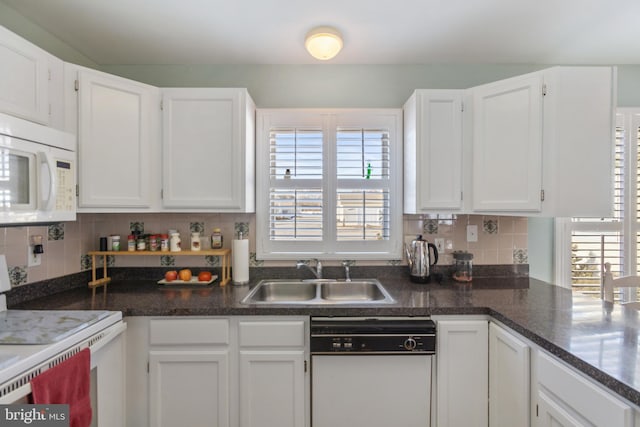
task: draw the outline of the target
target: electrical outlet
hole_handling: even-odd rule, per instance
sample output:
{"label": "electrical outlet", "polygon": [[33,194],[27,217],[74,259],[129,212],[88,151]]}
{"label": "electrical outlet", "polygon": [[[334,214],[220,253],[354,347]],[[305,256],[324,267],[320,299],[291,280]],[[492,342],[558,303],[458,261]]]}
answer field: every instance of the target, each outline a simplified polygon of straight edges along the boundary
{"label": "electrical outlet", "polygon": [[27,267],[32,267],[41,265],[42,258],[42,254],[40,253],[34,253],[34,246],[29,245],[28,247],[27,245]]}
{"label": "electrical outlet", "polygon": [[442,238],[436,238],[435,240],[434,238],[434,243],[438,252],[440,253],[444,253],[445,251],[445,240]]}
{"label": "electrical outlet", "polygon": [[478,226],[476,225],[468,225],[467,228],[467,242],[477,242],[478,240]]}

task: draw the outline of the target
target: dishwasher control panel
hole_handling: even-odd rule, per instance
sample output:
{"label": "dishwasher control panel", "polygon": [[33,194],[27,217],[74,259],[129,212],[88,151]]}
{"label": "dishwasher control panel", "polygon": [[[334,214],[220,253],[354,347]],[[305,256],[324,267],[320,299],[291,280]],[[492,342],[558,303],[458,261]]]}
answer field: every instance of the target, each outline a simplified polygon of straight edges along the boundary
{"label": "dishwasher control panel", "polygon": [[370,354],[399,353],[434,354],[436,345],[435,323],[430,318],[386,318],[382,319],[358,318],[314,318],[311,322],[311,354],[325,354],[346,353],[359,354],[366,353]]}

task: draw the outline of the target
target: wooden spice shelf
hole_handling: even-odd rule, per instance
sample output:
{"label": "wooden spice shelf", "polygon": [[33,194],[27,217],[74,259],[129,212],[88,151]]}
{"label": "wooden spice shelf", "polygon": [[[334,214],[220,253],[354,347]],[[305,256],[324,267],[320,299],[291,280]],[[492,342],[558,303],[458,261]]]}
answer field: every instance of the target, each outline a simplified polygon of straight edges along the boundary
{"label": "wooden spice shelf", "polygon": [[[230,280],[230,268],[231,264],[230,259],[231,253],[231,249],[208,249],[210,250],[192,251],[185,250],[176,252],[166,251],[91,251],[87,254],[92,257],[92,280],[88,283],[88,287],[92,289],[93,297],[95,297],[96,288],[104,285],[104,292],[106,293],[107,284],[111,282],[111,277],[108,277],[107,256],[205,256],[216,256],[221,257],[221,271],[220,286],[225,286]],[[103,278],[97,279],[97,257],[103,256]]]}

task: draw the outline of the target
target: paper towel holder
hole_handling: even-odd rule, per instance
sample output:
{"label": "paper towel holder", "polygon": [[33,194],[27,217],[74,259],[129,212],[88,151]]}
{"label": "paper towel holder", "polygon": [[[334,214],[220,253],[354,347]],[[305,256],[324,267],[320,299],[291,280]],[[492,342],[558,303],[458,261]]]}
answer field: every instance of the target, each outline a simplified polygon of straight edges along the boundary
{"label": "paper towel holder", "polygon": [[244,235],[243,231],[238,231],[238,238],[232,242],[232,281],[233,285],[246,285],[250,283],[249,274],[249,246],[247,240],[243,239]]}

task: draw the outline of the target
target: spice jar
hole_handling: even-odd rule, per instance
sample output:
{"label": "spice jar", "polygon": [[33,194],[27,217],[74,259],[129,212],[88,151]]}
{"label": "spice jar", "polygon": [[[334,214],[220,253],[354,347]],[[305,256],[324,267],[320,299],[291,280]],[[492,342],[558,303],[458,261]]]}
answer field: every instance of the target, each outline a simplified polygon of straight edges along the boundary
{"label": "spice jar", "polygon": [[200,251],[201,247],[200,234],[199,232],[192,232],[191,235],[191,250],[194,251]]}
{"label": "spice jar", "polygon": [[211,237],[211,248],[214,249],[221,249],[223,246],[223,237],[220,228],[214,228]]}
{"label": "spice jar", "polygon": [[136,243],[136,249],[139,251],[145,251],[146,249],[146,241],[144,236],[143,235],[139,235]]}
{"label": "spice jar", "polygon": [[181,251],[181,241],[180,234],[177,232],[172,232],[170,235],[170,251],[173,252],[177,252]]}
{"label": "spice jar", "polygon": [[149,250],[152,251],[158,251],[159,249],[158,240],[157,235],[152,235],[150,236],[149,245]]}
{"label": "spice jar", "polygon": [[169,251],[169,238],[168,234],[161,234],[160,237],[160,250],[163,252]]}
{"label": "spice jar", "polygon": [[128,235],[128,243],[127,247],[128,251],[135,251],[136,249],[136,242],[135,237],[132,233],[131,235]]}
{"label": "spice jar", "polygon": [[472,264],[473,254],[463,251],[454,251],[453,254],[454,262],[454,266],[453,279],[460,282],[468,282],[472,281]]}
{"label": "spice jar", "polygon": [[120,251],[120,236],[117,236],[115,235],[110,237],[112,237],[112,246],[111,250],[114,251]]}

